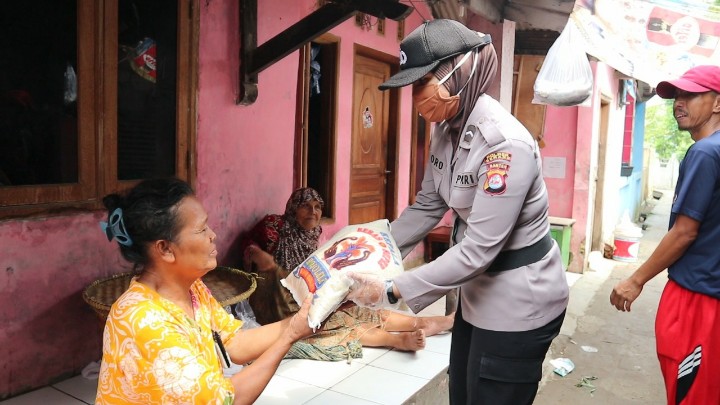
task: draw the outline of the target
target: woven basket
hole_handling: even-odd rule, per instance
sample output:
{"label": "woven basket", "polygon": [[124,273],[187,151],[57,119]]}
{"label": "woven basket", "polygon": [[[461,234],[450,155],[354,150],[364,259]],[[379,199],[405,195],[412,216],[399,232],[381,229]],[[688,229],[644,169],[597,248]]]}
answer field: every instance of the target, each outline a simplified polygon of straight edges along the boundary
{"label": "woven basket", "polygon": [[[202,279],[212,293],[214,298],[223,306],[233,305],[248,298],[253,293],[257,286],[255,277],[241,270],[228,267],[218,266],[217,268],[207,273]],[[123,273],[95,281],[88,286],[83,292],[83,298],[93,309],[102,321],[106,320],[112,305],[128,288],[134,273]]]}

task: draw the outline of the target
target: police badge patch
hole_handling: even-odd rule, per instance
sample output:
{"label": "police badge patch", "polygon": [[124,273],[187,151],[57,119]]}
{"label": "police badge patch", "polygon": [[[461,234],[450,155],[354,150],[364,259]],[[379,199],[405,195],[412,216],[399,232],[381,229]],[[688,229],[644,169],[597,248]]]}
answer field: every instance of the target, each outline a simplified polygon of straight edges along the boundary
{"label": "police badge patch", "polygon": [[511,154],[506,152],[495,152],[487,155],[484,159],[483,163],[486,167],[486,178],[483,187],[484,191],[488,194],[495,195],[500,195],[504,193],[506,189],[506,179],[510,166]]}

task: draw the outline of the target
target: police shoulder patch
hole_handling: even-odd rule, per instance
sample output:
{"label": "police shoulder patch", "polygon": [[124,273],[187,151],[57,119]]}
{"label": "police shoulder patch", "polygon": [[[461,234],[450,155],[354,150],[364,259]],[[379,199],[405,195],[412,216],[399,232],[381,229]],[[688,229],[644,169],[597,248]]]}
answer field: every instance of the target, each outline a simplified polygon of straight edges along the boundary
{"label": "police shoulder patch", "polygon": [[511,158],[511,154],[503,151],[500,151],[487,154],[482,163],[486,166],[486,176],[483,188],[486,193],[493,195],[499,195],[504,193],[507,187],[506,180],[510,166]]}

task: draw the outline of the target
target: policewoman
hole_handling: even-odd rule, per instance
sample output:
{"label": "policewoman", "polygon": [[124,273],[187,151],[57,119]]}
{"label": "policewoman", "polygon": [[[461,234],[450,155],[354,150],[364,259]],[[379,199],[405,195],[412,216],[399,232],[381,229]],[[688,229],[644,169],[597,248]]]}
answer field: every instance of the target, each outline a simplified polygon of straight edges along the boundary
{"label": "policewoman", "polygon": [[449,208],[454,216],[451,248],[435,260],[390,280],[379,280],[357,274],[348,298],[362,305],[371,306],[403,299],[412,311],[417,313],[450,291],[459,288],[458,304],[452,338],[449,373],[450,404],[533,404],[541,377],[543,360],[553,338],[558,335],[568,302],[568,288],[558,247],[549,234],[547,190],[542,177],[539,149],[536,141],[521,123],[486,93],[496,74],[497,57],[489,36],[469,29],[455,20],[440,20],[425,22],[400,43],[400,71],[380,86],[381,90],[413,85],[413,103],[424,118],[435,123],[431,139],[430,158],[416,202],[405,210],[392,224],[392,233],[404,257],[436,226]]}

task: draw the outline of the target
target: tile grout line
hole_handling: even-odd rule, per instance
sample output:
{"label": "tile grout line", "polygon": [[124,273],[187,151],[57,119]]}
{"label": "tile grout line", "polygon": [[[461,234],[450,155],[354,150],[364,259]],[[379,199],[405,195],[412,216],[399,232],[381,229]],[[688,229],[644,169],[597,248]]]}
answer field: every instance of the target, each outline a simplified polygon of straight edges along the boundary
{"label": "tile grout line", "polygon": [[[343,381],[352,376],[365,367],[369,365],[365,363],[359,363],[363,365],[355,371],[349,374],[345,377],[334,384],[329,388],[324,387],[317,385],[288,376],[276,374],[275,375],[297,382],[308,385],[325,390],[330,390],[330,388],[338,384]],[[291,361],[296,359],[290,359]],[[347,365],[350,366],[350,364]]]}
{"label": "tile grout line", "polygon": [[357,399],[363,401],[368,402],[374,404],[383,405],[383,403],[370,400],[345,393],[344,393],[337,391],[332,390],[332,386],[331,388],[324,389],[323,392],[320,393],[307,401],[303,402],[303,404],[305,404],[309,403],[313,400],[322,395],[326,392],[331,391],[331,392]]}
{"label": "tile grout line", "polygon": [[89,405],[93,405],[81,399],[76,397],[75,396],[56,387],[54,386],[56,385],[50,385],[49,387],[63,394],[75,399],[81,403]]}

